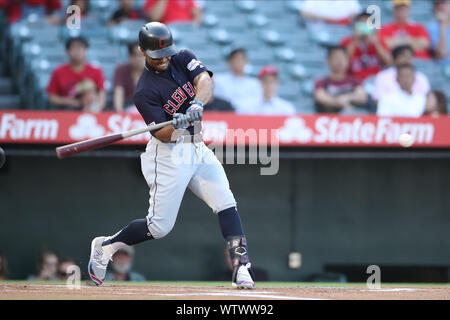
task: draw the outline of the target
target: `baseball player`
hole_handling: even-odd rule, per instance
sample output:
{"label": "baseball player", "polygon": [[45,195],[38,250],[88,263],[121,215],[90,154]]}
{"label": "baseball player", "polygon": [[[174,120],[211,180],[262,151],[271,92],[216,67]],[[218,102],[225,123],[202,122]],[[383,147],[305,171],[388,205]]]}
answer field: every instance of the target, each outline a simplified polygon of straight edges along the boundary
{"label": "baseball player", "polygon": [[[203,105],[211,100],[213,93],[212,73],[188,50],[177,51],[173,43],[172,34],[166,25],[158,22],[150,22],[142,27],[139,33],[139,46],[146,60],[146,65],[137,85],[134,98],[136,107],[147,124],[158,123],[172,120],[172,124],[152,133],[145,152],[141,156],[142,172],[150,188],[150,194],[148,214],[146,218],[134,220],[114,235],[97,237],[92,242],[88,271],[93,282],[99,286],[103,283],[108,263],[114,253],[121,248],[154,239],[160,239],[169,233],[174,225],[183,196],[187,187],[208,205],[218,217],[222,234],[227,242],[233,264],[232,286],[249,289],[254,288],[254,278],[247,252],[247,242],[243,230],[235,199],[230,189],[228,180],[221,164],[210,149],[202,142],[199,126],[202,116]],[[180,155],[183,161],[179,161]]]}

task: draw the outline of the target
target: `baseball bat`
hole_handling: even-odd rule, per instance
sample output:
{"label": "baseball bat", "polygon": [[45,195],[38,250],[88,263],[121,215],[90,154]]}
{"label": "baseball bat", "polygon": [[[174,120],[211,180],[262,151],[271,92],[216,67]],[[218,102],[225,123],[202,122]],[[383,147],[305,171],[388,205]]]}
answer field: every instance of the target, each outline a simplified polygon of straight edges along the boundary
{"label": "baseball bat", "polygon": [[97,149],[106,146],[115,142],[121,140],[143,133],[152,131],[157,130],[166,126],[172,124],[172,121],[167,121],[154,125],[150,125],[146,127],[128,131],[120,133],[112,134],[90,139],[66,145],[56,148],[56,153],[58,158],[61,159],[77,154],[87,151]]}

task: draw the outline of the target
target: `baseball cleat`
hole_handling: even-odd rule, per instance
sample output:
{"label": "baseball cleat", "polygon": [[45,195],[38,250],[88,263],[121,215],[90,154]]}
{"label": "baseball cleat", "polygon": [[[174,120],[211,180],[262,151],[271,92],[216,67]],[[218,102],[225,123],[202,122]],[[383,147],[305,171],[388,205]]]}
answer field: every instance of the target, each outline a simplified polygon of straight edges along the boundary
{"label": "baseball cleat", "polygon": [[250,262],[245,265],[241,265],[238,270],[237,273],[236,278],[236,282],[231,284],[233,287],[237,287],[239,289],[253,289],[254,287],[254,282],[249,272],[251,266]]}
{"label": "baseball cleat", "polygon": [[102,244],[108,237],[97,237],[92,240],[91,246],[91,253],[89,262],[88,267],[88,271],[91,279],[97,286],[102,285],[103,281],[105,277],[107,266],[112,256],[112,254],[106,252],[102,246]]}

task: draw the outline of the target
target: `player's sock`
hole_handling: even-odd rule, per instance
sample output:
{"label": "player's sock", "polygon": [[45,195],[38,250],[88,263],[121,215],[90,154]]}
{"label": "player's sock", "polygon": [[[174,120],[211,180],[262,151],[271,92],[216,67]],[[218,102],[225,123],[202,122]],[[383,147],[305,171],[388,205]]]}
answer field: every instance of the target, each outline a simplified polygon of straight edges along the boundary
{"label": "player's sock", "polygon": [[114,252],[123,247],[127,245],[129,246],[140,243],[144,241],[154,239],[150,233],[148,228],[146,219],[138,219],[133,221],[120,231],[102,243],[102,246],[106,246],[113,250]]}
{"label": "player's sock", "polygon": [[223,237],[227,240],[230,236],[240,236],[244,235],[240,216],[238,212],[236,207],[232,207],[221,211],[218,213],[219,221],[220,226]]}

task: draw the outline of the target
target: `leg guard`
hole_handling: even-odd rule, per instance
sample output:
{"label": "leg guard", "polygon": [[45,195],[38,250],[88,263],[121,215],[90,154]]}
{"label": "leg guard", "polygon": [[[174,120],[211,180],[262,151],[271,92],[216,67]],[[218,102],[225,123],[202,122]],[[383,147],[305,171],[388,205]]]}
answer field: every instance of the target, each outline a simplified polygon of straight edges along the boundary
{"label": "leg guard", "polygon": [[227,243],[233,268],[232,277],[232,283],[236,283],[236,278],[238,270],[240,266],[249,264],[249,272],[254,282],[255,279],[254,274],[249,263],[249,260],[247,246],[247,241],[245,236],[231,236],[227,238]]}

